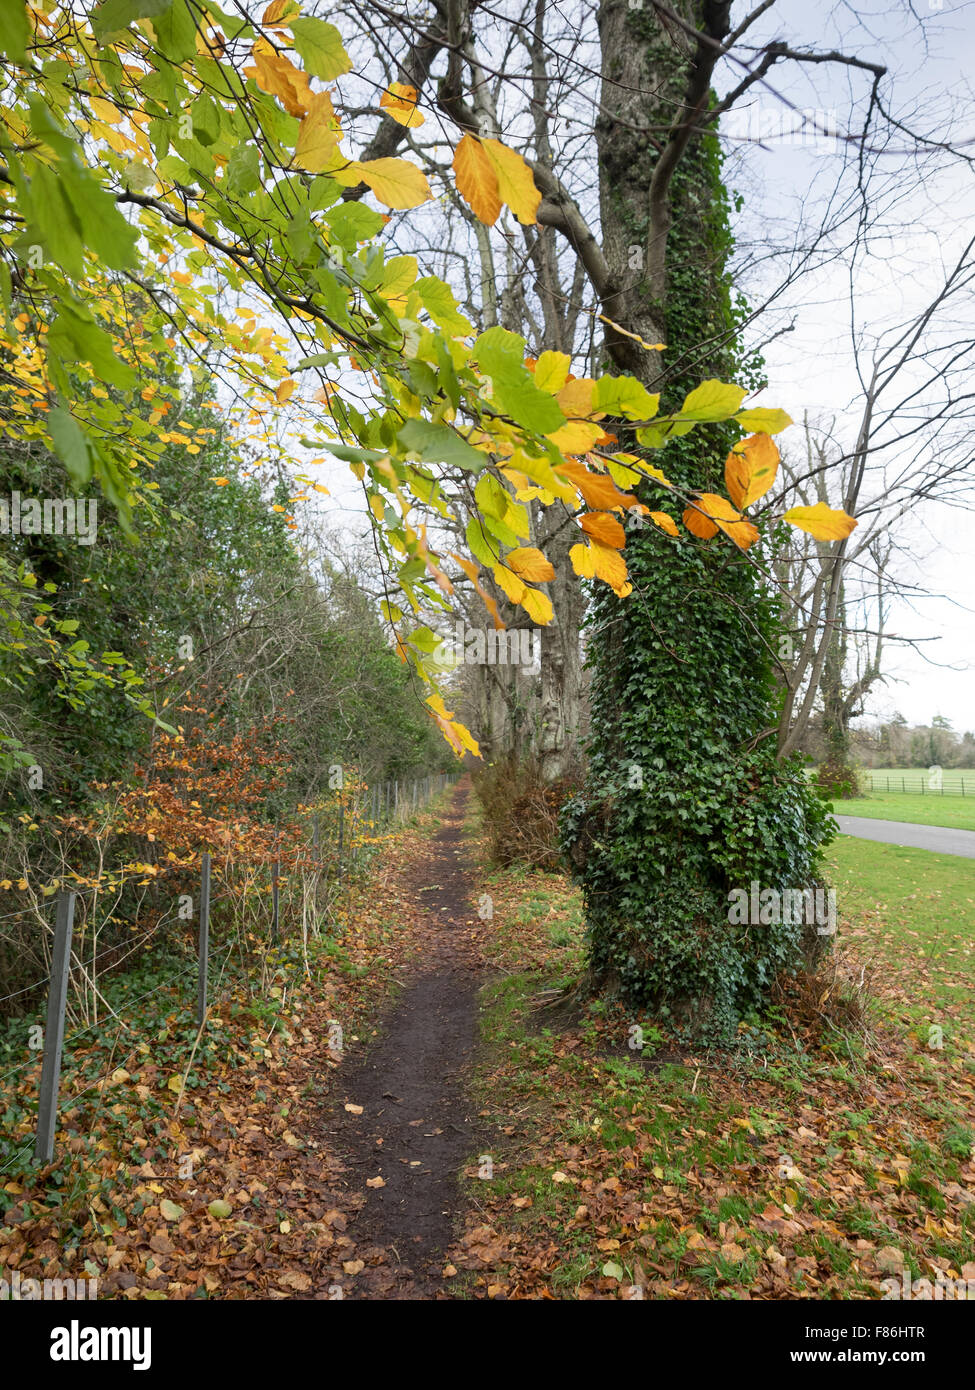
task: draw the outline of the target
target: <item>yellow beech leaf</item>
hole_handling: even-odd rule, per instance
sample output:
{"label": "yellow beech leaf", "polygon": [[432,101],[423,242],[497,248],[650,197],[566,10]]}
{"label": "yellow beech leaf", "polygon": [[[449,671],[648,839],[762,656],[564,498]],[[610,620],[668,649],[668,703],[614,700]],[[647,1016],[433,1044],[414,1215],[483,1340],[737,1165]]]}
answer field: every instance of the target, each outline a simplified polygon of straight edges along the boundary
{"label": "yellow beech leaf", "polygon": [[811,507],[795,507],[788,510],[782,519],[809,533],[817,540],[828,541],[844,539],[850,535],[858,522],[844,511],[830,508],[822,501]]}
{"label": "yellow beech leaf", "polygon": [[526,586],[519,577],[504,565],[496,565],[493,570],[494,577],[499,586],[512,603],[520,604],[526,591]]}
{"label": "yellow beech leaf", "polygon": [[506,564],[523,580],[533,583],[547,582],[555,579],[555,569],[539,549],[530,547],[522,547],[509,552],[505,557]]}
{"label": "yellow beech leaf", "polygon": [[679,536],[679,530],[673,517],[666,512],[658,511],[650,511],[648,514],[653,522],[659,527],[669,534],[676,537]]}
{"label": "yellow beech leaf", "polygon": [[558,393],[556,399],[564,415],[569,419],[585,419],[591,416],[594,379],[574,379],[565,383]]}
{"label": "yellow beech leaf", "polygon": [[595,576],[595,567],[594,552],[592,548],[583,544],[576,544],[571,547],[569,553],[570,560],[576,573],[584,578],[591,578]]}
{"label": "yellow beech leaf", "polygon": [[556,473],[566,477],[575,485],[589,507],[596,510],[625,510],[637,503],[636,496],[619,490],[609,476],[590,472],[581,463],[569,461],[557,465]]}
{"label": "yellow beech leaf", "polygon": [[269,25],[273,24],[283,16],[288,9],[290,4],[290,0],[272,0],[263,13],[261,21],[262,25]]}
{"label": "yellow beech leaf", "polygon": [[580,519],[582,528],[588,535],[592,536],[604,544],[619,550],[624,548],[626,541],[625,533],[621,524],[609,511],[586,512]]}
{"label": "yellow beech leaf", "polygon": [[275,395],[278,404],[282,404],[286,402],[294,392],[296,385],[295,380],[289,378],[279,384],[276,390]]}
{"label": "yellow beech leaf", "polygon": [[604,435],[603,426],[575,419],[567,423],[546,436],[563,454],[578,455],[587,453]]}
{"label": "yellow beech leaf", "polygon": [[110,125],[119,124],[123,119],[123,115],[114,104],[101,97],[91,97],[89,103],[94,116]]}
{"label": "yellow beech leaf", "polygon": [[484,149],[482,142],[473,136],[465,134],[456,148],[452,164],[457,189],[481,222],[487,225],[493,225],[500,214],[502,203],[499,193],[497,174]]}
{"label": "yellow beech leaf", "polygon": [[534,623],[541,625],[546,625],[550,623],[554,615],[553,605],[547,595],[537,589],[526,587],[521,600],[521,605],[528,613]]}
{"label": "yellow beech leaf", "polygon": [[766,433],[757,433],[736,444],[727,457],[725,468],[725,481],[730,498],[737,508],[742,510],[766,493],[774,482],[780,457],[779,450],[770,435]]}
{"label": "yellow beech leaf", "polygon": [[427,178],[418,167],[405,160],[393,158],[380,158],[368,161],[354,161],[342,169],[330,171],[331,176],[348,187],[364,181],[380,202],[393,209],[407,209],[419,206],[432,197]]}
{"label": "yellow beech leaf", "polygon": [[391,85],[380,97],[380,106],[394,121],[406,127],[417,127],[423,124],[425,117],[417,108],[418,94],[416,87],[398,82]]}
{"label": "yellow beech leaf", "polygon": [[480,755],[479,746],[465,726],[453,718],[453,713],[446,710],[441,695],[432,695],[426,698],[426,702],[433,712],[442,732],[459,757],[466,748],[476,756]]}
{"label": "yellow beech leaf", "polygon": [[334,153],[341,136],[341,130],[336,118],[330,96],[326,91],[314,96],[307,116],[301,121],[295,152],[295,162],[306,171],[316,173],[323,171]]}
{"label": "yellow beech leaf", "polygon": [[609,584],[620,597],[626,597],[632,590],[632,585],[628,583],[627,568],[624,560],[619,551],[604,545],[595,539],[592,547],[595,575]]}
{"label": "yellow beech leaf", "polygon": [[704,539],[711,539],[720,527],[741,549],[746,549],[758,539],[759,532],[753,524],[742,517],[727,499],[715,494],[703,493],[696,500],[696,505],[685,510],[683,514],[684,524],[691,533]]}
{"label": "yellow beech leaf", "polygon": [[495,171],[499,198],[507,204],[518,221],[524,225],[535,225],[537,209],[541,201],[541,194],[535,185],[531,171],[520,154],[498,141],[487,139],[482,142],[488,159]]}
{"label": "yellow beech leaf", "polygon": [[559,392],[566,383],[571,359],[568,354],[555,351],[544,351],[538,358],[534,368],[534,379],[538,388],[551,394]]}

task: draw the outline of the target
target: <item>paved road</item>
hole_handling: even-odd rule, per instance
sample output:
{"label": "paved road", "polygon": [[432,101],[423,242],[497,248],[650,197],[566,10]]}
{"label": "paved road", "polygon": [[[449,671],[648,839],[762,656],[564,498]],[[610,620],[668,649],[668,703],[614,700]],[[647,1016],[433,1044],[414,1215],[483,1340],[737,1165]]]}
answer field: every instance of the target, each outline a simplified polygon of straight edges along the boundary
{"label": "paved road", "polygon": [[836,820],[842,833],[855,837],[975,859],[975,831],[840,815],[836,815]]}

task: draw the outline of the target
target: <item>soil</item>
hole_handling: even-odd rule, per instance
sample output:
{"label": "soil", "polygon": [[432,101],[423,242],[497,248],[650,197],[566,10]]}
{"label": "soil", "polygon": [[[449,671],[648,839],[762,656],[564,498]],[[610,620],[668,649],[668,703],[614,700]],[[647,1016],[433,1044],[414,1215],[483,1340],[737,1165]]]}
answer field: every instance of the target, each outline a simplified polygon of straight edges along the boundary
{"label": "soil", "polygon": [[[476,1114],[464,1088],[477,1038],[477,994],[484,968],[477,948],[478,919],[470,899],[471,877],[461,833],[470,788],[465,780],[457,785],[440,829],[429,842],[429,857],[414,866],[406,888],[423,915],[417,963],[369,1051],[343,1065],[343,1095],[329,1127],[333,1149],[345,1166],[349,1184],[367,1195],[348,1232],[364,1265],[343,1296],[355,1299],[446,1299],[442,1269],[460,1218],[459,1172],[477,1154]],[[347,1102],[363,1108],[360,1115],[345,1110]],[[366,1185],[381,1177],[383,1186]]]}

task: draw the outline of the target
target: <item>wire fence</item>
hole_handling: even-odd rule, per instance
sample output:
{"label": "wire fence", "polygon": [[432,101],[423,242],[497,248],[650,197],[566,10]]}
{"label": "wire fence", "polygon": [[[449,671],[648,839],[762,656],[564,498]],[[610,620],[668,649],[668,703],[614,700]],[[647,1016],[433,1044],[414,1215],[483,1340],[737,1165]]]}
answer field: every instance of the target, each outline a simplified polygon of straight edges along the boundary
{"label": "wire fence", "polygon": [[865,772],[861,775],[868,783],[868,791],[873,792],[896,793],[926,796],[975,796],[975,771],[968,776],[966,789],[966,776],[958,774],[932,777],[929,773],[920,773],[913,777],[909,774]]}
{"label": "wire fence", "polygon": [[[299,925],[304,953],[309,935],[320,936],[334,919],[338,893],[344,892],[364,852],[376,846],[388,830],[412,817],[451,785],[458,774],[438,773],[365,785],[299,810],[304,832],[300,842],[283,841],[253,861],[213,846],[147,877],[147,865],[135,863],[92,877],[65,875],[58,885],[45,885],[42,898],[0,917],[0,924],[23,915],[44,926],[48,968],[35,981],[0,996],[0,1009],[22,1009],[28,1058],[0,1071],[0,1117],[11,1112],[3,1093],[16,1076],[18,1089],[26,1084],[23,1073],[36,1069],[37,1121],[34,1138],[14,1145],[0,1133],[0,1176],[15,1170],[33,1149],[35,1164],[52,1162],[59,1110],[70,1111],[85,1097],[120,1072],[114,1053],[121,1042],[127,1053],[144,1041],[133,1027],[134,1009],[156,994],[172,1014],[173,988],[196,976],[194,1020],[199,1041],[217,999],[210,963],[210,922],[219,921],[228,947],[215,981],[219,989],[235,952],[246,955],[241,924],[265,925],[269,947],[280,947],[288,928]],[[158,938],[174,958],[165,978],[134,999],[123,991],[111,1001],[104,987],[106,974],[116,975],[133,956],[144,956]],[[84,1074],[71,1078],[87,1083],[61,1098],[61,1065],[65,1054],[74,1068],[76,1047],[88,1034],[116,1026],[110,1070],[90,1083]],[[126,921],[125,889],[139,888],[133,921]],[[42,1025],[27,996],[46,994],[46,1016]],[[106,934],[112,938],[108,947],[98,941]]]}

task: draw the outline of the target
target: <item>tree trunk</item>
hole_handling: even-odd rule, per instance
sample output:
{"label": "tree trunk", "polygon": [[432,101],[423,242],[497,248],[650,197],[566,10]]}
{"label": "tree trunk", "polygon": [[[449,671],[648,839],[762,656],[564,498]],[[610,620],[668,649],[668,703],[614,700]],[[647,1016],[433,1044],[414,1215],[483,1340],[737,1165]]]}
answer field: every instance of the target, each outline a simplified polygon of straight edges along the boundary
{"label": "tree trunk", "polygon": [[[625,601],[596,584],[591,616],[592,732],[587,787],[565,810],[564,843],[584,887],[593,982],[697,1035],[731,1037],[742,1014],[761,1004],[776,973],[814,955],[822,938],[802,923],[732,923],[728,895],[736,888],[804,888],[817,882],[817,845],[825,833],[825,814],[797,767],[779,765],[776,756],[777,695],[770,652],[777,635],[775,612],[745,557],[724,542],[671,537],[652,525],[632,532],[625,551],[634,591]],[[599,17],[603,56],[602,113],[597,128],[603,249],[616,290],[612,315],[621,328],[668,347],[662,359],[610,328],[605,344],[612,363],[663,393],[662,408],[678,408],[686,392],[710,374],[748,384],[746,370],[729,346],[737,318],[725,266],[731,243],[717,140],[689,129],[707,119],[709,70],[728,25],[729,5],[684,1],[674,11],[711,39],[699,41],[653,7],[629,9],[625,0],[603,0]],[[723,463],[738,429],[714,426],[668,444],[661,462],[672,481],[688,489],[723,491]],[[644,499],[656,509],[671,506],[650,490]]]}

